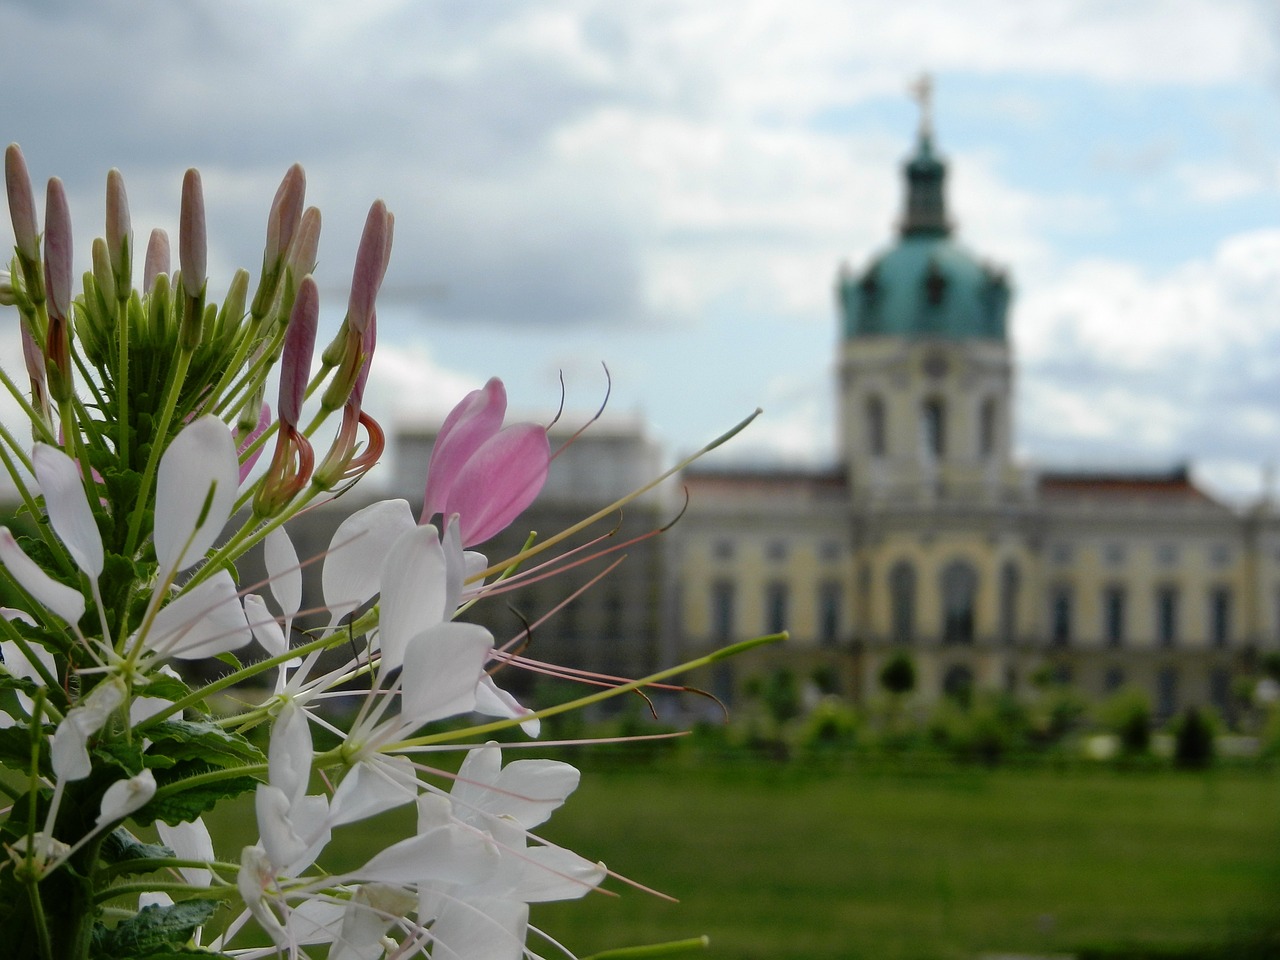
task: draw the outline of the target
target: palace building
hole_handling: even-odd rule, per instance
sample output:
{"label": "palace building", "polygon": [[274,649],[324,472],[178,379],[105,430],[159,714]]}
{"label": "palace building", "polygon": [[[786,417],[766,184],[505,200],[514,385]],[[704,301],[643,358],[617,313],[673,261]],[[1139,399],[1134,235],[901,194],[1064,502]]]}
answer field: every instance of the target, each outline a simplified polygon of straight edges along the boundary
{"label": "palace building", "polygon": [[917,666],[918,694],[928,700],[978,689],[1027,694],[1046,676],[1096,698],[1129,684],[1146,690],[1159,718],[1194,703],[1231,714],[1236,681],[1255,672],[1260,653],[1280,648],[1280,525],[1270,507],[1242,513],[1217,501],[1194,483],[1185,468],[1158,473],[1036,471],[1012,457],[1013,384],[1016,368],[1009,337],[1011,286],[1007,273],[965,248],[946,213],[946,162],[938,155],[926,111],[911,157],[904,163],[905,205],[893,244],[859,269],[842,268],[837,277],[839,463],[829,470],[804,471],[692,469],[685,478],[692,502],[688,513],[672,532],[676,617],[687,653],[785,628],[790,640],[723,666],[711,686],[731,699],[748,676],[784,666],[800,674],[823,669],[844,695],[861,700],[876,695],[880,669],[889,658],[905,650]]}

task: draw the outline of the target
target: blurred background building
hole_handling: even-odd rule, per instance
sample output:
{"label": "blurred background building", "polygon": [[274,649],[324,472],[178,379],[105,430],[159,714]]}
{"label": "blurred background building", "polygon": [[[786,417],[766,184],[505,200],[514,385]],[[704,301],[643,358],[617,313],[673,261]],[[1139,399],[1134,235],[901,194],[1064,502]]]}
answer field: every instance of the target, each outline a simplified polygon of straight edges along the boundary
{"label": "blurred background building", "polygon": [[[1280,647],[1280,516],[1266,503],[1244,512],[1217,501],[1194,483],[1184,466],[1161,472],[1049,472],[1017,464],[1012,455],[1014,359],[1008,334],[1012,286],[1007,274],[957,242],[946,206],[946,164],[936,150],[926,108],[912,154],[904,164],[905,204],[894,243],[860,269],[842,268],[837,276],[839,463],[825,469],[719,469],[696,464],[682,477],[689,508],[669,533],[652,536],[681,510],[671,484],[629,504],[552,552],[583,548],[524,587],[469,611],[502,642],[518,638],[531,657],[620,677],[636,677],[730,642],[786,629],[789,640],[723,663],[704,684],[727,703],[740,697],[749,679],[782,668],[853,700],[873,697],[886,662],[906,652],[917,670],[917,694],[928,701],[987,689],[1024,695],[1047,682],[1069,685],[1094,698],[1131,685],[1146,690],[1161,720],[1189,704],[1210,705],[1230,717],[1237,681],[1255,675],[1261,653]],[[628,494],[662,472],[664,455],[640,418],[624,418],[593,425],[555,456],[544,493],[520,520],[482,548],[491,561],[514,555],[532,532],[543,539]],[[437,423],[402,423],[393,434],[390,491],[418,509]],[[291,526],[301,557],[321,554],[341,518],[369,500],[360,488]],[[532,677],[508,677],[506,687],[527,696]],[[571,428],[552,429],[553,450],[571,438]],[[626,560],[594,583],[612,560]],[[307,575],[317,588],[318,564]]]}
{"label": "blurred background building", "polygon": [[1230,714],[1236,680],[1254,673],[1260,650],[1280,646],[1280,525],[1269,508],[1241,514],[1198,489],[1184,466],[1164,472],[1040,472],[1015,464],[1011,454],[1014,363],[1007,331],[1012,288],[1005,273],[957,243],[945,201],[946,165],[936,151],[926,109],[912,154],[904,165],[905,205],[894,244],[860,269],[842,268],[837,278],[840,463],[834,469],[810,472],[692,468],[684,479],[692,498],[689,513],[673,532],[681,593],[678,618],[689,653],[785,627],[791,639],[722,666],[712,685],[723,698],[740,694],[744,678],[783,666],[858,699],[874,696],[883,664],[905,651],[917,666],[919,694],[927,699],[991,689],[1022,695],[1047,682],[1066,683],[1095,698],[1130,684],[1146,690],[1160,719],[1193,702]]}

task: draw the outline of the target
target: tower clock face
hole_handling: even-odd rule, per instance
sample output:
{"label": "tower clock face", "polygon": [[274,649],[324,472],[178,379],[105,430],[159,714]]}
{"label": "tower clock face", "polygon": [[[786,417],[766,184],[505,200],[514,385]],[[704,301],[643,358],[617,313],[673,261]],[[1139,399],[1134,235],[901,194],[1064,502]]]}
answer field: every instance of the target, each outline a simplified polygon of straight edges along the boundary
{"label": "tower clock face", "polygon": [[941,352],[932,352],[925,355],[922,366],[924,372],[927,376],[937,379],[941,378],[947,374],[949,367],[947,358]]}

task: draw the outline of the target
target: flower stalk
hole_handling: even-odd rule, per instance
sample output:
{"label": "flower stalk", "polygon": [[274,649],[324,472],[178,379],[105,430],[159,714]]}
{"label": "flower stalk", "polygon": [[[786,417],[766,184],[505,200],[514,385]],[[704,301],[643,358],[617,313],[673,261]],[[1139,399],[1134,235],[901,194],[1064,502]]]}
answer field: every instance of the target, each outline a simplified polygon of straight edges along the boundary
{"label": "flower stalk", "polygon": [[[0,611],[0,729],[7,730],[0,790],[13,801],[0,818],[0,897],[7,956],[27,960],[179,956],[252,957],[332,944],[331,957],[521,957],[531,901],[579,898],[605,881],[606,868],[532,833],[577,787],[578,770],[554,760],[503,760],[488,735],[515,727],[536,738],[541,720],[627,694],[778,637],[764,637],[626,682],[512,655],[466,615],[477,602],[521,586],[514,567],[616,509],[624,500],[494,566],[471,550],[510,524],[540,493],[551,459],[543,426],[506,422],[506,390],[496,378],[463,400],[441,429],[418,518],[403,499],[376,502],[345,517],[324,554],[299,561],[287,527],[303,510],[336,497],[376,466],[386,444],[382,428],[363,404],[377,349],[377,299],[389,264],[395,220],[381,200],[371,204],[353,266],[345,316],[312,374],[322,306],[316,270],[321,217],[306,201],[304,170],[290,166],[271,202],[258,284],[237,269],[219,303],[208,275],[209,237],[201,175],[190,169],[183,178],[175,272],[167,234],[151,230],[140,274],[134,272],[134,235],[124,176],[116,169],[106,175],[105,234],[88,244],[90,267],[73,291],[73,236],[67,194],[57,177],[48,180],[43,234],[38,229],[31,178],[20,148],[8,147],[4,173],[16,248],[0,287],[0,304],[17,310],[27,388],[0,369],[35,442],[0,423],[0,457],[27,514],[0,530],[0,573],[16,606]],[[354,867],[325,861],[334,829],[412,804],[418,822]],[[531,711],[495,682],[522,665],[606,686],[564,703]],[[203,813],[237,799],[253,809],[259,837],[232,862],[217,859]],[[324,599],[297,640],[293,621],[304,616],[301,568],[317,562]],[[236,583],[237,562],[261,543],[269,577],[257,585]],[[454,776],[421,762],[443,748],[465,755]],[[251,701],[231,717],[216,713],[217,696],[233,688]],[[339,748],[315,749],[314,729],[343,738]],[[163,842],[144,845],[131,830],[154,824]],[[278,376],[274,417],[265,399]]]}

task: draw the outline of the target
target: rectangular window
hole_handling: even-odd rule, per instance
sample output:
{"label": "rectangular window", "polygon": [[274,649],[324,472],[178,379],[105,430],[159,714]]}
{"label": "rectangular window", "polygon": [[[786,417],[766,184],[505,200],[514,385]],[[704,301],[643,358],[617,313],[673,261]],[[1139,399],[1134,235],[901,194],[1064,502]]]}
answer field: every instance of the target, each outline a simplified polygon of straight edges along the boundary
{"label": "rectangular window", "polygon": [[1231,592],[1228,587],[1223,586],[1212,589],[1210,596],[1210,643],[1213,648],[1224,649],[1229,645],[1231,628]]}
{"label": "rectangular window", "polygon": [[711,629],[713,639],[722,642],[732,641],[735,633],[735,587],[731,581],[716,581],[711,588]]}
{"label": "rectangular window", "polygon": [[765,593],[765,610],[766,630],[770,633],[778,633],[787,629],[788,619],[788,592],[787,583],[780,581],[773,581],[767,585]]}
{"label": "rectangular window", "polygon": [[1105,588],[1103,594],[1104,641],[1107,647],[1118,648],[1124,645],[1125,637],[1126,591],[1122,586],[1113,585]]}
{"label": "rectangular window", "polygon": [[842,596],[841,583],[835,580],[829,580],[821,583],[818,588],[818,631],[820,644],[825,647],[833,647],[839,644],[840,628],[840,611]]}
{"label": "rectangular window", "polygon": [[1070,586],[1060,585],[1052,589],[1050,600],[1050,644],[1056,647],[1065,647],[1070,645],[1072,637],[1072,616],[1073,612],[1072,593]]}
{"label": "rectangular window", "polygon": [[1177,587],[1172,586],[1163,586],[1157,589],[1156,598],[1156,644],[1164,649],[1176,646],[1178,638],[1178,613],[1179,599]]}

